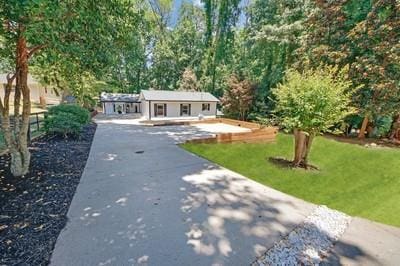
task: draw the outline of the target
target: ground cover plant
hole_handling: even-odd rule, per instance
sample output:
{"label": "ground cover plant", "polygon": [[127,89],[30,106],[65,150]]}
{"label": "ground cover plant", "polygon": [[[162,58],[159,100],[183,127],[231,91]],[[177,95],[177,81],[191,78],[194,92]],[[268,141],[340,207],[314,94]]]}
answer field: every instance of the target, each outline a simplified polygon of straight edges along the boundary
{"label": "ground cover plant", "polygon": [[400,149],[379,147],[369,148],[363,146],[338,142],[324,137],[317,137],[313,146],[313,151],[310,155],[310,162],[322,170],[316,171],[307,171],[303,169],[297,169],[281,167],[271,162],[267,158],[282,156],[288,159],[293,157],[293,137],[285,134],[279,134],[276,143],[266,144],[184,144],[183,147],[189,151],[215,162],[220,165],[244,175],[256,181],[292,195],[317,204],[324,204],[331,208],[337,209],[354,216],[359,216],[391,225],[400,226],[400,204],[400,181],[399,177],[400,169],[399,159],[400,155]]}

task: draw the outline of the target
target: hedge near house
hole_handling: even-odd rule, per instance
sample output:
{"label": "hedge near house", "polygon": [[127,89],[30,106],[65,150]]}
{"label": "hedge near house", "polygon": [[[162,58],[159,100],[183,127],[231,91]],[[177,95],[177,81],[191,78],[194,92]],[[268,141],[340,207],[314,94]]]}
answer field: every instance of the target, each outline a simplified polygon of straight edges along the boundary
{"label": "hedge near house", "polygon": [[308,157],[314,137],[321,132],[327,131],[330,127],[344,119],[353,110],[350,106],[351,100],[351,82],[346,79],[344,70],[340,71],[335,67],[324,66],[314,70],[307,70],[302,73],[292,70],[288,71],[285,82],[279,85],[273,92],[277,100],[276,111],[284,128],[293,132],[295,140],[295,152],[293,162],[293,167],[308,167]]}

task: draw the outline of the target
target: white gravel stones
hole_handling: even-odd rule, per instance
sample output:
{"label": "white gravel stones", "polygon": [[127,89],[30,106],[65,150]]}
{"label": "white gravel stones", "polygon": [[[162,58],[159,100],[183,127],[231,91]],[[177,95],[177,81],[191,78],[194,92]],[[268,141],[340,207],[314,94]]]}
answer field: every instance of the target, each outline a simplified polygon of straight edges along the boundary
{"label": "white gravel stones", "polygon": [[318,265],[328,254],[333,245],[340,237],[344,232],[350,223],[351,217],[343,213],[330,209],[325,206],[319,206],[314,210],[312,214],[307,217],[303,224],[300,225],[296,228],[285,238],[276,243],[272,248],[267,251],[265,255],[257,260],[254,264],[255,265]]}

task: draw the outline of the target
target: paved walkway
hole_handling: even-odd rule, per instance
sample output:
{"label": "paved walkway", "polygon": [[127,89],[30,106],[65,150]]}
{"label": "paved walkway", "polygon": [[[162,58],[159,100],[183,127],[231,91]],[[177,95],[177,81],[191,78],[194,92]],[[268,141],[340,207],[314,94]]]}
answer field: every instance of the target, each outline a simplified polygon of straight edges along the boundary
{"label": "paved walkway", "polygon": [[[248,265],[301,222],[316,206],[284,194],[259,184],[235,173],[219,167],[180,148],[175,144],[188,138],[207,136],[211,134],[195,127],[146,127],[135,125],[126,120],[104,120],[99,122],[87,164],[68,213],[69,220],[66,227],[59,235],[50,265],[237,265]],[[340,264],[341,259],[350,256],[339,252],[331,260]]]}

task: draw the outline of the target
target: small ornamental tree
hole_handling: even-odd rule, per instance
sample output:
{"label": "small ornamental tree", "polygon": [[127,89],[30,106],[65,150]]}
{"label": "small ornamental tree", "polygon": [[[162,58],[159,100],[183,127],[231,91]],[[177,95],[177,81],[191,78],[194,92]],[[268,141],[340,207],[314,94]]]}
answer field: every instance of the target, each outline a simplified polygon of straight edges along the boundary
{"label": "small ornamental tree", "polygon": [[351,100],[351,82],[344,77],[345,69],[339,72],[336,67],[328,67],[324,66],[314,70],[307,70],[302,73],[292,70],[288,71],[284,83],[280,84],[273,92],[277,100],[276,107],[276,111],[280,118],[282,126],[286,129],[293,131],[295,140],[295,153],[293,163],[293,167],[302,167],[307,168],[308,164],[308,157],[314,137],[318,134],[327,130],[335,124],[344,119],[353,109],[349,107]]}
{"label": "small ornamental tree", "polygon": [[241,120],[245,120],[249,111],[254,98],[255,91],[255,87],[250,81],[246,80],[240,80],[237,76],[233,75],[228,79],[228,87],[225,91],[221,101],[223,106],[223,110],[227,115],[237,117]]}

